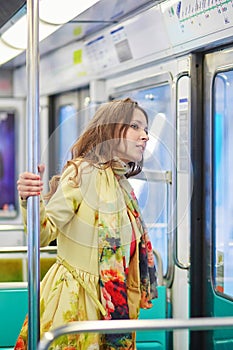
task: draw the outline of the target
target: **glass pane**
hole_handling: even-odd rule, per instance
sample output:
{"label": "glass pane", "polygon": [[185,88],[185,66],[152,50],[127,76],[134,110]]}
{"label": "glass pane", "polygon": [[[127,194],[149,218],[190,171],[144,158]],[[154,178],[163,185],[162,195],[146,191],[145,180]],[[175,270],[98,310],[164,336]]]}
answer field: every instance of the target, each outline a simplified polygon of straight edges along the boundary
{"label": "glass pane", "polygon": [[213,278],[215,290],[233,297],[233,278],[232,276],[233,262],[233,176],[232,178],[233,164],[232,149],[233,143],[233,71],[221,73],[216,75],[214,83],[214,95],[213,146],[213,196],[214,200],[213,209],[213,219],[214,224],[213,231],[213,236],[215,253],[213,255],[215,260],[213,266]]}
{"label": "glass pane", "polygon": [[71,105],[64,105],[66,106],[61,106],[59,109],[58,121],[59,125],[59,152],[58,150],[59,156],[58,154],[59,160],[59,171],[60,171],[66,162],[67,160],[71,158],[70,150],[73,144],[76,140],[78,136],[78,121],[76,109]]}
{"label": "glass pane", "polygon": [[10,113],[5,111],[0,111],[0,218],[8,218],[16,216],[16,192],[15,169],[15,117],[14,113]]}
{"label": "glass pane", "polygon": [[[172,123],[171,118],[172,114],[170,108],[171,103],[170,86],[166,85],[160,86],[142,90],[133,91],[120,97],[130,97],[138,102],[147,112],[149,119],[149,138],[144,159],[144,169],[146,175],[146,169],[153,173],[160,172],[171,171],[174,160],[172,150],[174,149],[173,144],[174,140]],[[135,191],[145,221],[148,228],[153,247],[160,253],[163,263],[163,274],[166,275],[168,268],[168,227],[169,223],[168,202],[168,185],[163,181],[154,181],[150,178],[145,180],[131,178],[130,181]]]}

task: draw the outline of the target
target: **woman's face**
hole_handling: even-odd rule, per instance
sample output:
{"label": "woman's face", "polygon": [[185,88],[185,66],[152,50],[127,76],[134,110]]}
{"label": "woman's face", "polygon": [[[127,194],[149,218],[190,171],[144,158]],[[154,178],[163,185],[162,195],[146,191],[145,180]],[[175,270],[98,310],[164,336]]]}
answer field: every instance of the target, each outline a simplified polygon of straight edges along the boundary
{"label": "woman's face", "polygon": [[142,160],[143,154],[145,150],[146,144],[149,139],[148,134],[148,126],[146,118],[142,111],[139,109],[135,109],[133,115],[133,116],[128,129],[127,130],[125,138],[120,140],[120,142],[117,147],[116,154],[120,159],[126,162],[139,162]]}

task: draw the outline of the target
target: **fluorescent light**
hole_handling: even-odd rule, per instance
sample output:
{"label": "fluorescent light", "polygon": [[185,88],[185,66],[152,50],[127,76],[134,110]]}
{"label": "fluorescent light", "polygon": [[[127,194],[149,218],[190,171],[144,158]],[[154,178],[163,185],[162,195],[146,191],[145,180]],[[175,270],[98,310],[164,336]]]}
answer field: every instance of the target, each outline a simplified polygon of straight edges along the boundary
{"label": "fluorescent light", "polygon": [[[40,0],[39,5],[39,41],[41,41],[50,35],[58,29],[64,24],[77,16],[98,2],[100,0]],[[27,17],[28,16],[24,15],[13,25],[5,32],[2,35],[0,39],[0,65],[10,60],[19,54],[27,48]],[[9,56],[8,59],[6,58],[7,52]]]}
{"label": "fluorescent light", "polygon": [[[27,16],[25,15],[22,17],[2,35],[2,40],[9,45],[15,48],[25,50],[27,47]],[[53,25],[39,21],[39,41],[41,41],[51,34],[57,30],[57,29],[61,27],[57,25]]]}
{"label": "fluorescent light", "polygon": [[1,65],[7,62],[15,57],[21,53],[22,53],[22,50],[16,49],[11,47],[7,45],[0,39],[0,65]]}
{"label": "fluorescent light", "polygon": [[27,45],[27,39],[26,32],[27,24],[26,15],[22,17],[12,26],[4,33],[2,35],[2,40],[13,47],[19,49],[26,49]]}
{"label": "fluorescent light", "polygon": [[100,0],[40,0],[40,17],[43,21],[54,24],[63,24],[68,22],[89,8],[98,2]]}

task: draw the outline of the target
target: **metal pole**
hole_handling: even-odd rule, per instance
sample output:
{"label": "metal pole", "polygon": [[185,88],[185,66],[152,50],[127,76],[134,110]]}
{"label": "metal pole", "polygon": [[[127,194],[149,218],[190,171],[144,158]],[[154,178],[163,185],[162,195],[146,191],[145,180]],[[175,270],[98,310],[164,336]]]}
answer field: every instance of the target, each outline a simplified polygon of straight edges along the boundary
{"label": "metal pole", "polygon": [[201,331],[215,329],[233,329],[233,317],[203,318],[177,319],[167,319],[145,320],[116,320],[102,321],[104,320],[96,321],[81,321],[71,322],[65,325],[45,333],[43,337],[39,343],[38,350],[47,350],[54,340],[65,334],[79,334],[84,332],[97,333],[101,333],[105,334],[110,333],[123,333],[137,331],[157,331],[164,330],[169,331],[189,329],[190,331],[201,330]]}
{"label": "metal pole", "polygon": [[[27,0],[27,31],[28,35],[27,58],[27,122],[28,132],[27,136],[28,166],[28,171],[36,173],[39,161],[39,48],[39,4],[38,0]],[[29,197],[28,200],[27,219],[28,239],[28,297],[28,350],[35,350],[38,344],[40,335],[40,308],[39,304],[40,294],[40,268],[39,259],[40,261],[39,250],[39,197]]]}
{"label": "metal pole", "polygon": [[[0,255],[3,254],[26,253],[28,252],[28,250],[27,246],[15,246],[11,247],[0,247]],[[41,253],[53,253],[53,254],[57,253],[57,247],[55,246],[48,246],[46,247],[41,247],[40,250]]]}

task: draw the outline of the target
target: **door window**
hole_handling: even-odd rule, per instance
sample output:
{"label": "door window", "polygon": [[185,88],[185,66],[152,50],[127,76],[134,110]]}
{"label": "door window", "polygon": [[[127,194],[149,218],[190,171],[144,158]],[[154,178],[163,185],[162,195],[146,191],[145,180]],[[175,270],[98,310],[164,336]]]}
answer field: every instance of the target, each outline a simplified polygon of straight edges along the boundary
{"label": "door window", "polygon": [[213,246],[214,250],[213,277],[214,287],[216,291],[227,295],[233,297],[233,278],[232,274],[233,266],[233,174],[233,159],[232,155],[233,143],[233,71],[219,73],[215,76],[214,83],[214,90],[213,139],[213,198],[214,202],[213,207],[213,224],[214,242]]}
{"label": "door window", "polygon": [[170,214],[171,192],[167,174],[172,172],[172,168],[174,165],[174,129],[172,126],[172,114],[170,109],[171,101],[171,93],[169,84],[166,84],[146,89],[131,91],[120,97],[123,98],[130,97],[146,110],[149,118],[149,139],[144,157],[143,173],[136,179],[130,177],[130,181],[135,191],[136,196],[138,199],[142,214],[149,232],[153,247],[157,250],[162,259],[163,267],[163,274],[165,277],[168,271],[169,252]]}

